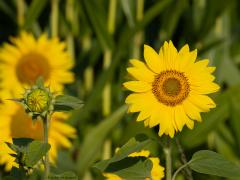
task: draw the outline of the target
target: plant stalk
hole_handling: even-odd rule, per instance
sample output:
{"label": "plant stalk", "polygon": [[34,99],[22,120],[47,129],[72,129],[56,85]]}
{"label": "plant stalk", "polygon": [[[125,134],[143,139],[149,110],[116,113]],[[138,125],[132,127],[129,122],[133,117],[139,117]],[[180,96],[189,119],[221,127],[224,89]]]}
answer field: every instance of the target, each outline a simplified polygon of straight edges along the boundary
{"label": "plant stalk", "polygon": [[171,143],[170,141],[172,140],[168,139],[167,145],[165,146],[164,151],[166,159],[166,180],[172,180],[172,165],[171,150]]}
{"label": "plant stalk", "polygon": [[[117,0],[110,0],[109,3],[108,18],[107,29],[109,34],[112,36],[115,30],[115,23],[117,8]],[[103,101],[103,114],[104,116],[108,116],[110,114],[111,110],[111,84],[108,82],[105,86],[103,90],[103,95],[102,93]],[[110,49],[106,49],[104,53],[104,58],[103,67],[104,69],[108,69],[111,63],[112,56],[112,52]]]}
{"label": "plant stalk", "polygon": [[[43,119],[44,136],[44,143],[47,143],[48,145],[48,133],[49,125],[50,115],[47,115],[45,119]],[[45,179],[47,179],[49,174],[49,156],[48,151],[45,156],[44,167],[45,165],[44,178]]]}
{"label": "plant stalk", "polygon": [[17,20],[19,28],[22,29],[22,28],[24,24],[24,18],[25,4],[24,0],[18,0],[16,1],[17,5]]}
{"label": "plant stalk", "polygon": [[51,3],[51,36],[53,37],[57,37],[58,33],[58,16],[59,12],[58,8],[59,4],[59,0],[52,0]]}
{"label": "plant stalk", "polygon": [[[133,57],[138,59],[139,57],[140,59],[140,51],[142,44],[143,37],[143,33],[144,32],[140,31],[136,33],[134,37],[133,55]],[[143,19],[144,11],[144,0],[139,0],[135,3],[137,3],[137,7],[136,18],[137,22],[139,22]]]}

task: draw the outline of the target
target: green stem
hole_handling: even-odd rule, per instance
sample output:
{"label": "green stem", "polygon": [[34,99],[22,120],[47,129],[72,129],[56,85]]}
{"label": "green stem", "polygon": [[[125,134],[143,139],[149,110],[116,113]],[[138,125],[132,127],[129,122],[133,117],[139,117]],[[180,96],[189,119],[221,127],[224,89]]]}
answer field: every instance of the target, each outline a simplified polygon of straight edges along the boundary
{"label": "green stem", "polygon": [[58,34],[58,14],[59,14],[58,10],[59,0],[52,0],[51,3],[51,35],[52,37],[56,37]]}
{"label": "green stem", "polygon": [[172,180],[175,180],[176,177],[179,172],[183,169],[188,166],[188,163],[187,163],[183,165],[176,170],[173,176]]}
{"label": "green stem", "polygon": [[[48,131],[49,125],[50,115],[46,115],[48,116],[43,120],[44,136],[44,143],[47,143],[48,145]],[[44,176],[45,178],[43,179],[47,179],[48,178],[49,170],[49,157],[48,152],[45,156],[45,160],[44,163],[45,169]]]}
{"label": "green stem", "polygon": [[164,151],[166,159],[166,180],[172,180],[172,165],[171,150],[171,144],[169,139],[167,143],[167,144],[164,149]]}
{"label": "green stem", "polygon": [[[117,0],[110,0],[109,3],[108,16],[107,29],[109,34],[112,36],[115,30],[115,23],[117,8]],[[108,82],[105,86],[103,90],[103,95],[102,93],[103,101],[103,114],[104,116],[108,116],[110,114],[111,110],[111,84]],[[112,52],[110,49],[106,49],[104,53],[103,67],[104,69],[108,69],[111,63],[112,56]]]}
{"label": "green stem", "polygon": [[18,0],[16,1],[17,5],[17,17],[18,25],[20,29],[23,27],[24,23],[24,13],[25,9],[24,5],[25,7],[24,0]]}
{"label": "green stem", "polygon": [[[133,55],[134,58],[140,58],[140,51],[142,44],[143,37],[143,33],[144,32],[140,31],[136,33],[134,37]],[[143,19],[144,11],[144,0],[138,0],[137,3],[137,11],[136,16],[137,22],[139,22]]]}

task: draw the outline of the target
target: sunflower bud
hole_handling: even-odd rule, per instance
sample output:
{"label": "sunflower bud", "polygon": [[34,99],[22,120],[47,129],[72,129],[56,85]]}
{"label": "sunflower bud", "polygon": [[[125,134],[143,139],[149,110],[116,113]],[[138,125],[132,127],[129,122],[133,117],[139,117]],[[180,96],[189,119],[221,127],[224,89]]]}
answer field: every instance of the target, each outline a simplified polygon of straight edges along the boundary
{"label": "sunflower bud", "polygon": [[23,106],[25,109],[26,113],[27,113],[34,119],[41,117],[43,118],[52,113],[54,109],[54,97],[52,93],[50,92],[49,88],[45,87],[44,86],[42,81],[40,79],[31,89],[27,89],[24,94],[24,97],[21,102],[22,102]]}

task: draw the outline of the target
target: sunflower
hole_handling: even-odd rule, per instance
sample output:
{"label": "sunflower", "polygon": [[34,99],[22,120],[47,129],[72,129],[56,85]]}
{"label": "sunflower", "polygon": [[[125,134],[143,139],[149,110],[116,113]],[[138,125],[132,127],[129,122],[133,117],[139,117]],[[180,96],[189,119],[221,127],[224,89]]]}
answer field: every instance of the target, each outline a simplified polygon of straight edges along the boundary
{"label": "sunflower", "polygon": [[[159,158],[155,157],[150,157],[150,152],[147,150],[143,150],[139,152],[135,152],[129,155],[129,157],[145,157],[150,159],[152,163],[151,176],[151,180],[161,180],[164,176],[164,169],[161,165],[160,167],[160,162]],[[123,178],[119,177],[119,176],[112,173],[103,173],[104,177],[106,177],[106,180],[124,180]],[[150,178],[146,178],[145,180],[150,180]]]}
{"label": "sunflower", "polygon": [[194,125],[194,120],[198,121],[202,121],[200,113],[209,111],[212,108],[216,107],[214,101],[206,95],[212,93],[219,91],[219,86],[213,82],[215,78],[211,73],[213,73],[216,67],[208,67],[209,60],[207,59],[196,61],[197,55],[197,50],[190,51],[188,45],[183,46],[179,52],[177,50],[171,41],[169,43],[165,42],[162,48],[161,47],[158,55],[150,46],[144,45],[144,58],[147,64],[135,59],[130,60],[130,63],[134,66],[127,69],[128,73],[133,77],[133,81],[126,82],[122,85],[134,92],[127,97],[125,102],[129,105],[129,112],[140,112],[137,118],[137,121],[144,121],[145,126],[152,127],[159,125],[159,136],[165,134],[173,137],[176,132],[181,131],[185,124],[188,128],[192,129]]}
{"label": "sunflower", "polygon": [[[0,130],[1,128],[0,135],[0,164],[5,164],[5,170],[9,171],[12,167],[17,165],[14,161],[16,159],[9,155],[13,153],[11,149],[4,143],[7,142],[12,143],[12,138],[30,138],[38,140],[43,140],[43,128],[42,121],[38,120],[33,123],[32,119],[26,114],[24,109],[22,105],[16,103],[11,101],[3,101],[0,105]],[[67,148],[71,148],[71,143],[67,138],[73,138],[77,135],[75,129],[63,122],[68,118],[68,115],[64,113],[54,113],[51,120],[49,131],[49,144],[51,144],[51,148],[49,153],[50,155],[50,161],[54,164],[57,156],[57,149],[61,147]],[[8,97],[8,93],[3,93],[6,95],[3,97]]]}
{"label": "sunflower", "polygon": [[22,32],[19,37],[11,38],[10,43],[6,43],[0,50],[0,79],[2,80],[0,84],[0,88],[8,89],[14,96],[19,97],[23,93],[24,89],[34,84],[36,80],[39,76],[43,77],[46,85],[50,85],[52,90],[57,91],[62,91],[63,87],[63,84],[73,82],[74,78],[72,73],[69,71],[73,66],[74,64],[66,50],[66,46],[64,42],[60,42],[58,38],[48,39],[46,34],[41,35],[37,40],[33,35],[26,32]]}

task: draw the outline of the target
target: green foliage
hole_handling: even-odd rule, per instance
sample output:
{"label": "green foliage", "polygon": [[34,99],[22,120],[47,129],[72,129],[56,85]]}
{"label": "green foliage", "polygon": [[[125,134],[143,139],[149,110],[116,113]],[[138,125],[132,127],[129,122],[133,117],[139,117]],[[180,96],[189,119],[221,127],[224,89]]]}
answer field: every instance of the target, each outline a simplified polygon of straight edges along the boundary
{"label": "green foliage", "polygon": [[121,147],[111,159],[101,161],[92,166],[98,169],[102,172],[113,173],[119,175],[120,177],[133,180],[144,179],[148,177],[151,177],[152,162],[150,160],[143,157],[128,157],[131,153],[138,152],[144,149],[151,141],[146,135],[140,134],[130,139],[126,144]]}
{"label": "green foliage", "polygon": [[77,98],[72,96],[66,95],[60,95],[55,98],[54,109],[54,111],[59,112],[64,111],[68,111],[76,109],[80,109],[83,105],[83,102]]}
{"label": "green foliage", "polygon": [[29,29],[32,25],[37,19],[46,5],[48,1],[46,0],[33,0],[31,3],[31,4],[26,14],[26,19],[24,23],[24,28],[28,29],[28,27]]}
{"label": "green foliage", "polygon": [[45,155],[49,150],[50,148],[50,144],[43,143],[43,142],[26,138],[16,138],[18,139],[13,139],[13,144],[7,143],[7,144],[12,150],[16,152],[16,154],[12,154],[13,157],[16,157],[16,161],[20,166],[29,168],[33,168]]}
{"label": "green foliage", "polygon": [[188,163],[189,167],[193,170],[200,173],[209,174],[223,177],[234,178],[240,178],[240,166],[238,166],[235,164],[227,160],[221,155],[212,151],[206,150],[202,150],[197,152],[192,156],[192,158]]}
{"label": "green foliage", "polygon": [[122,106],[112,114],[112,115],[105,119],[93,129],[89,133],[84,140],[83,143],[79,156],[77,164],[77,169],[80,176],[81,177],[84,173],[88,167],[90,167],[93,162],[95,161],[102,144],[106,137],[109,133],[116,125],[121,119],[125,113],[126,111],[126,106]]}
{"label": "green foliage", "polygon": [[[128,158],[128,154],[145,146],[152,140],[141,141],[131,137],[139,132],[148,134],[153,137],[157,136],[157,128],[146,128],[140,123],[135,121],[135,115],[125,115],[127,107],[123,106],[126,95],[121,84],[127,79],[126,68],[130,58],[137,58],[132,51],[136,49],[140,52],[139,59],[143,60],[143,44],[148,44],[158,50],[164,41],[171,39],[178,48],[187,42],[191,50],[198,48],[198,59],[209,58],[211,66],[216,66],[215,78],[222,88],[220,93],[212,97],[217,105],[215,109],[202,114],[202,123],[196,122],[192,131],[186,128],[177,135],[188,159],[196,151],[204,148],[213,150],[223,155],[226,159],[216,153],[205,151],[194,154],[193,159],[189,161],[189,165],[194,171],[214,175],[220,175],[226,177],[235,176],[237,169],[235,165],[226,160],[231,160],[236,164],[240,164],[240,123],[239,119],[240,101],[240,71],[239,67],[240,59],[240,26],[239,13],[240,1],[236,0],[225,1],[221,0],[172,0],[150,1],[144,0],[144,6],[141,19],[137,21],[138,1],[130,0],[117,0],[117,7],[114,33],[108,32],[108,19],[109,1],[105,0],[56,0],[58,11],[56,25],[59,31],[58,38],[66,41],[66,45],[76,65],[72,70],[75,75],[75,82],[66,86],[65,91],[68,95],[57,96],[54,106],[54,111],[63,112],[75,109],[70,117],[70,123],[76,130],[77,136],[72,142],[74,146],[70,149],[63,149],[58,155],[58,164],[61,168],[58,173],[52,172],[51,176],[59,178],[70,177],[75,177],[74,175],[61,173],[65,171],[75,171],[81,179],[100,180],[102,172],[112,172],[126,178],[141,178],[148,177],[150,165],[148,160],[144,158]],[[1,20],[2,24],[0,34],[1,43],[8,41],[9,36],[15,35],[22,30],[26,30],[36,35],[43,33],[52,34],[52,1],[40,0],[11,0],[7,1],[0,1]],[[12,154],[22,166],[33,168],[45,154],[48,149],[48,145],[29,139],[13,139],[13,144],[7,144],[17,154]],[[112,89],[110,98],[112,111],[108,117],[102,117],[102,93],[106,84],[110,84]],[[13,168],[11,173],[5,173],[4,168],[0,166],[0,180],[5,174],[17,179],[26,179],[26,168],[21,169]],[[172,155],[174,159],[173,167],[174,171],[181,165],[178,148],[173,143],[172,148]],[[160,157],[162,166],[164,166],[163,148],[157,144],[151,147],[151,153]],[[95,170],[91,168],[94,163],[102,158],[102,154],[106,154],[110,157],[116,147],[122,147],[119,152],[107,160],[96,163]],[[106,51],[112,52],[108,68],[102,68]],[[193,173],[193,179],[213,179],[212,176]],[[102,148],[106,139],[110,142],[110,147]],[[92,71],[92,79],[88,77],[87,70]],[[19,18],[23,14],[23,26],[19,22]],[[24,9],[19,9],[19,2],[23,2]],[[87,88],[88,82],[92,82],[92,88]],[[161,136],[159,142],[166,141]],[[96,168],[101,170],[101,173],[95,172]],[[137,36],[141,31],[141,39]],[[20,99],[12,99],[18,102]],[[213,177],[217,180],[222,178]]]}

